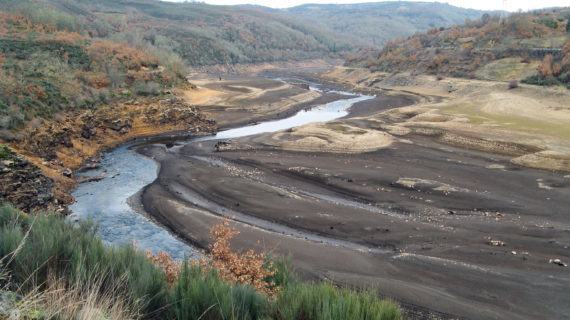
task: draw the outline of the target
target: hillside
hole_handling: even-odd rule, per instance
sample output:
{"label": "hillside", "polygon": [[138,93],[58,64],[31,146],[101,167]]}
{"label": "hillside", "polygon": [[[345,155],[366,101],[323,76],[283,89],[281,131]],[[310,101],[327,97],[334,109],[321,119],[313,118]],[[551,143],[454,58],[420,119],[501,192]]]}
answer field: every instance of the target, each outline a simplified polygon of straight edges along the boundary
{"label": "hillside", "polygon": [[3,75],[0,85],[0,116],[0,130],[19,128],[36,117],[49,118],[59,111],[91,107],[139,95],[157,95],[164,89],[183,82],[187,65],[200,65],[255,62],[323,57],[349,48],[348,44],[325,33],[291,19],[269,14],[258,10],[233,7],[221,7],[198,4],[178,4],[147,0],[121,1],[45,0],[9,1],[0,2],[0,63]]}
{"label": "hillside", "polygon": [[[345,6],[302,6],[283,11],[253,6],[215,6],[197,3],[174,3],[151,0],[105,0],[96,2],[83,0],[7,0],[0,3],[0,61],[2,76],[0,83],[0,137],[9,140],[15,138],[8,130],[18,129],[37,118],[49,118],[62,111],[89,108],[129,99],[135,96],[156,96],[166,89],[182,83],[187,72],[186,65],[195,66],[297,60],[340,56],[359,46],[382,42],[390,36],[405,34],[419,29],[462,21],[466,17],[477,16],[479,12],[447,6],[421,3],[404,5],[391,3]],[[342,28],[327,23],[340,12],[346,13],[335,21],[343,21],[351,27]],[[370,38],[382,37],[383,40],[365,40]],[[375,17],[361,20],[362,15]]]}
{"label": "hillside", "polygon": [[198,3],[177,3],[152,0],[106,0],[102,1],[66,0],[11,1],[0,5],[0,9],[10,9],[43,22],[57,19],[56,23],[84,34],[97,38],[107,38],[128,43],[137,47],[151,45],[177,53],[192,65],[204,65],[234,63],[249,63],[267,61],[314,58],[349,49],[349,42],[326,31],[318,29],[293,17],[276,15],[259,9],[227,6],[215,6]]}
{"label": "hillside", "polygon": [[425,33],[417,34],[407,38],[389,42],[380,52],[366,51],[349,57],[347,64],[351,66],[364,66],[374,71],[395,72],[410,71],[417,74],[423,73],[492,80],[524,80],[528,83],[539,84],[570,84],[570,44],[569,40],[570,31],[568,22],[570,15],[570,9],[552,9],[512,15],[506,18],[486,15],[481,18],[462,25],[445,28],[434,28]]}
{"label": "hillside", "polygon": [[398,37],[409,36],[416,32],[438,27],[445,27],[462,23],[467,19],[478,19],[484,12],[456,7],[446,4],[422,2],[380,2],[378,3],[348,4],[343,5],[329,4],[323,5],[309,4],[286,9],[287,12],[323,28],[329,29],[340,35],[351,39],[359,45],[364,46],[380,47],[388,41]]}

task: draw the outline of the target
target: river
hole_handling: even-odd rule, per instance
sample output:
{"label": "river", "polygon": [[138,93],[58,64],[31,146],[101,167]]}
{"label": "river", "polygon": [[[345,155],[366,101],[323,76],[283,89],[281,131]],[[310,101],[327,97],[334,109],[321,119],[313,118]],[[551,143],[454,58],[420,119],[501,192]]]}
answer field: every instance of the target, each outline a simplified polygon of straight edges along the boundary
{"label": "river", "polygon": [[[201,257],[201,251],[187,244],[147,216],[138,199],[141,190],[157,178],[159,167],[155,161],[136,152],[135,147],[141,144],[130,143],[119,147],[103,154],[100,168],[77,174],[82,175],[103,177],[97,180],[81,183],[72,193],[76,201],[70,207],[72,212],[69,218],[73,221],[90,221],[97,225],[98,233],[104,242],[111,245],[119,245],[133,243],[141,250],[149,250],[155,253],[161,251],[166,252],[176,259],[193,259]],[[307,110],[302,110],[290,117],[221,131],[214,135],[194,138],[183,143],[201,141],[236,138],[287,129],[315,122],[326,122],[346,116],[351,106],[358,102],[373,98],[372,96],[360,95],[344,92],[336,92],[347,96],[347,98],[314,107]],[[319,87],[311,87],[311,90],[320,91]]]}

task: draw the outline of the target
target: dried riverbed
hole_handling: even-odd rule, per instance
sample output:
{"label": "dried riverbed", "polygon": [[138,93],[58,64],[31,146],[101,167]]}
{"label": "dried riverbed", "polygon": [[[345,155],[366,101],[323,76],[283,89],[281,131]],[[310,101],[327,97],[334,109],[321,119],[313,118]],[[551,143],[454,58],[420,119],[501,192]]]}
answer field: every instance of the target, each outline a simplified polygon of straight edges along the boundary
{"label": "dried riverbed", "polygon": [[[566,293],[570,283],[569,269],[550,262],[551,258],[570,262],[570,196],[570,179],[563,173],[529,169],[512,164],[508,157],[451,147],[429,137],[411,134],[402,136],[390,131],[389,117],[382,123],[359,118],[363,115],[377,114],[414,103],[414,99],[404,93],[379,96],[373,99],[350,97],[341,109],[351,106],[350,113],[341,110],[320,130],[297,129],[263,133],[264,124],[219,134],[224,144],[207,137],[171,146],[150,143],[137,149],[154,161],[138,155],[149,176],[140,180],[124,178],[142,185],[148,184],[141,196],[145,211],[155,220],[195,247],[204,248],[210,243],[209,228],[229,217],[241,232],[233,244],[239,249],[258,248],[292,256],[295,267],[306,278],[323,278],[347,285],[378,288],[381,294],[397,299],[413,314],[421,316],[460,317],[479,319],[514,319],[563,318],[570,313],[570,296]],[[338,140],[370,133],[390,136],[390,143],[377,143],[363,152],[341,152],[351,144],[338,144]],[[296,151],[281,144],[312,137],[323,140],[309,145],[311,151]],[[91,193],[108,192],[108,198],[120,193],[94,186]],[[169,247],[168,241],[157,240],[151,242]],[[126,158],[125,166],[133,166],[134,160]],[[305,123],[298,122],[280,128],[295,127]],[[237,117],[234,123],[244,123],[244,118]],[[139,191],[133,184],[132,193]],[[342,149],[326,148],[333,145]]]}

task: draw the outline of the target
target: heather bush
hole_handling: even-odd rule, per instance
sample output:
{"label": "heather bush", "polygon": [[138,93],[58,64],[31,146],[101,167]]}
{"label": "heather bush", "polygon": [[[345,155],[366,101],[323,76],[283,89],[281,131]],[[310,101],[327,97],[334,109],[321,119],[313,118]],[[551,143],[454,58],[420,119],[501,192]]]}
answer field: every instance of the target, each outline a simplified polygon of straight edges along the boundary
{"label": "heather bush", "polygon": [[370,293],[358,293],[345,289],[340,289],[326,283],[320,284],[313,284],[297,283],[288,287],[281,293],[276,302],[275,313],[274,318],[282,320],[310,319],[319,320],[353,319],[372,320],[390,320],[401,319],[400,311],[397,306],[386,300],[379,300],[376,294]]}
{"label": "heather bush", "polygon": [[[146,255],[132,246],[110,247],[103,244],[96,234],[93,225],[87,223],[71,224],[59,216],[47,214],[30,216],[6,205],[0,205],[0,286],[16,291],[25,297],[20,306],[41,311],[48,318],[73,319],[114,318],[171,319],[235,320],[276,319],[322,319],[333,320],[356,319],[401,319],[398,307],[389,301],[381,300],[373,293],[359,293],[345,289],[336,288],[329,284],[305,284],[298,281],[292,273],[289,260],[270,259],[266,256],[255,255],[255,259],[262,258],[261,264],[254,263],[254,268],[245,268],[240,264],[245,261],[251,262],[254,256],[250,255],[246,260],[239,260],[226,250],[228,235],[236,234],[227,224],[218,226],[215,233],[220,236],[219,247],[225,257],[233,257],[223,262],[239,266],[223,265],[221,270],[209,266],[204,268],[196,264],[174,262],[167,254]],[[228,275],[236,271],[257,272],[237,280],[236,274]],[[261,279],[273,287],[259,286],[251,279]]]}

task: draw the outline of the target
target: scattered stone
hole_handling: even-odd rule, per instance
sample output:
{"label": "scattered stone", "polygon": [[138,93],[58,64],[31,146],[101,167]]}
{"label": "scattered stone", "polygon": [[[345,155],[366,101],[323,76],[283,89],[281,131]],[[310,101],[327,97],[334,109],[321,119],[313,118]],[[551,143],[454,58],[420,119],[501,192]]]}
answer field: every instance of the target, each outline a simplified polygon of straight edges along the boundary
{"label": "scattered stone", "polygon": [[71,177],[73,175],[73,171],[71,169],[67,168],[65,168],[62,173],[65,177]]}
{"label": "scattered stone", "polygon": [[490,239],[487,243],[488,245],[495,246],[506,246],[506,243],[502,241],[498,240],[494,240]]}
{"label": "scattered stone", "polygon": [[86,122],[83,126],[81,132],[81,136],[85,139],[89,140],[90,139],[96,135],[96,131],[95,126],[92,122]]}
{"label": "scattered stone", "polygon": [[81,169],[84,171],[92,170],[100,168],[101,165],[100,164],[101,158],[99,157],[95,158],[92,158],[87,160],[84,165]]}
{"label": "scattered stone", "polygon": [[132,127],[132,121],[129,119],[117,119],[106,124],[107,127],[122,134],[128,132]]}
{"label": "scattered stone", "polygon": [[223,151],[229,149],[230,143],[227,141],[218,141],[214,146],[215,152],[218,152]]}
{"label": "scattered stone", "polygon": [[559,259],[551,259],[550,258],[549,263],[558,265],[563,267],[567,267],[567,264],[563,262]]}
{"label": "scattered stone", "polygon": [[41,170],[20,156],[15,155],[11,150],[7,149],[0,164],[0,202],[8,202],[14,204],[17,208],[27,212],[31,212],[37,210],[43,210],[53,208],[56,199],[53,193],[53,181],[42,174]]}
{"label": "scattered stone", "polygon": [[81,183],[94,182],[103,180],[106,176],[104,175],[99,175],[95,176],[81,176],[76,179],[77,184],[78,183]]}

